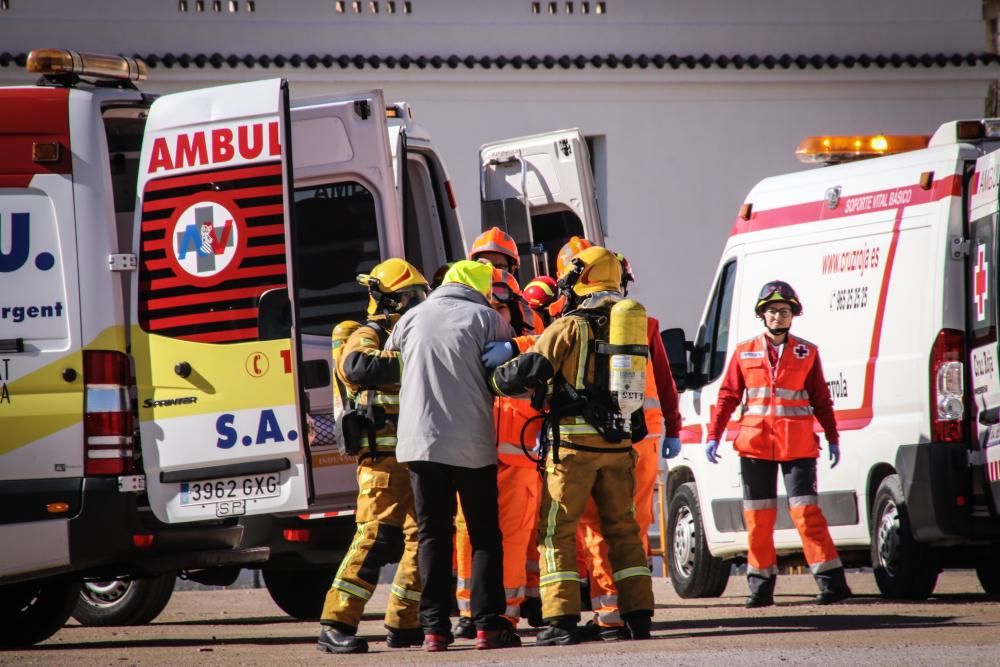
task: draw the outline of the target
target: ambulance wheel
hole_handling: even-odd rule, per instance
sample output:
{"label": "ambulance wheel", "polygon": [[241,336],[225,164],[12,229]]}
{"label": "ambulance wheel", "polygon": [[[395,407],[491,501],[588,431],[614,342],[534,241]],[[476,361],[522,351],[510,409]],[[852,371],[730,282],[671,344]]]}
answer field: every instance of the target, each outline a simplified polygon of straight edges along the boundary
{"label": "ambulance wheel", "polygon": [[318,620],[321,614],[326,594],[330,587],[334,577],[336,568],[323,568],[291,570],[264,568],[262,572],[265,585],[272,599],[279,608],[291,617],[302,620]]}
{"label": "ambulance wheel", "polygon": [[667,533],[668,539],[667,552],[670,580],[677,594],[683,598],[720,597],[728,584],[730,572],[730,563],[712,556],[707,545],[695,484],[689,482],[679,486],[669,503]]}
{"label": "ambulance wheel", "polygon": [[58,631],[68,619],[79,596],[80,583],[62,579],[43,579],[0,587],[0,648],[13,649],[30,646],[46,640]]}
{"label": "ambulance wheel", "polygon": [[898,475],[886,476],[879,486],[873,503],[872,518],[871,560],[877,585],[882,595],[889,599],[922,600],[930,596],[935,587],[940,569],[937,557],[930,548],[915,541],[911,528],[904,496]]}
{"label": "ambulance wheel", "polygon": [[83,583],[72,617],[85,626],[136,626],[148,623],[157,617],[166,606],[172,595],[176,578],[176,572],[168,572],[153,578],[145,579],[126,578],[102,581],[91,581]]}

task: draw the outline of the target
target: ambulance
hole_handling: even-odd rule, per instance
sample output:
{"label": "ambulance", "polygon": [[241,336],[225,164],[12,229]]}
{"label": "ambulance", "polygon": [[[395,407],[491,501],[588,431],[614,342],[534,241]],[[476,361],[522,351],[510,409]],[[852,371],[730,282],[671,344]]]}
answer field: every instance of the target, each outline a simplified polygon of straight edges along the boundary
{"label": "ambulance", "polygon": [[[393,164],[384,100],[380,91],[290,103],[289,84],[279,79],[153,97],[134,88],[146,70],[137,60],[48,49],[31,52],[27,66],[42,77],[38,85],[0,89],[0,282],[0,413],[6,436],[0,442],[0,591],[0,646],[30,645],[59,629],[78,601],[81,582],[190,574],[267,561],[271,546],[253,546],[243,521],[259,515],[312,516],[343,506],[354,492],[353,466],[329,452],[314,428],[315,450],[309,441],[307,413],[329,401],[329,333],[336,321],[362,315],[366,297],[353,278],[383,259],[406,254],[408,237],[393,171],[411,162],[406,152]],[[411,225],[437,220],[439,244],[426,250],[426,262],[445,261],[464,252],[453,195],[436,192],[437,216],[410,217]]]}
{"label": "ambulance", "polygon": [[[942,567],[974,567],[986,593],[1000,594],[1000,385],[997,363],[997,233],[1000,155],[1000,119],[946,122],[931,136],[815,137],[799,145],[800,160],[832,165],[762,180],[746,197],[724,249],[699,327],[691,341],[677,328],[663,333],[681,394],[683,453],[668,466],[669,574],[681,597],[712,597],[723,593],[733,564],[744,561],[747,549],[738,458],[731,445],[738,432],[739,408],[726,429],[719,465],[709,464],[703,450],[722,378],[737,343],[763,334],[753,310],[759,288],[769,280],[785,280],[795,288],[804,307],[791,332],[818,345],[841,436],[842,462],[831,470],[820,428],[819,501],[846,566],[870,566],[883,597],[922,600],[932,593]],[[785,489],[779,485],[779,511],[775,542],[781,564],[802,564],[801,541],[788,515]]]}
{"label": "ambulance", "polygon": [[556,276],[556,259],[559,249],[573,236],[584,238],[597,245],[604,245],[605,239],[598,206],[595,178],[588,141],[579,129],[574,128],[490,142],[480,148],[480,190],[482,231],[496,226],[507,232],[517,244],[520,257],[519,278],[523,286],[539,275]]}

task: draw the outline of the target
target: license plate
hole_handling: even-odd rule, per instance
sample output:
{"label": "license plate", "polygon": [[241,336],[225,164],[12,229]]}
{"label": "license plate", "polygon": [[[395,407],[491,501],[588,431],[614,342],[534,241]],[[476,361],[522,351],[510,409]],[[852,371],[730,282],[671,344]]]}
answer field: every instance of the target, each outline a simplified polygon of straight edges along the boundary
{"label": "license plate", "polygon": [[254,500],[280,496],[281,486],[280,474],[276,473],[231,478],[226,478],[193,482],[185,482],[180,484],[180,506],[202,505],[235,501]]}

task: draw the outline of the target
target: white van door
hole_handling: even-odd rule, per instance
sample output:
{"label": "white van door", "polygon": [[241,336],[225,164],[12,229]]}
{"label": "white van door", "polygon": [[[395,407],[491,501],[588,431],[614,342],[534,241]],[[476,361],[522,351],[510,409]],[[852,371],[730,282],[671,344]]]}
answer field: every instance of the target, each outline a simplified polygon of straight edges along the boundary
{"label": "white van door", "polygon": [[969,229],[970,249],[968,256],[968,294],[966,303],[970,377],[972,381],[972,405],[968,409],[971,416],[970,425],[975,431],[981,452],[973,454],[970,459],[981,464],[984,483],[990,488],[995,507],[1000,507],[1000,368],[997,344],[998,282],[996,273],[998,257],[997,235],[999,198],[998,175],[1000,171],[1000,153],[995,152],[977,159],[970,201]]}
{"label": "white van door", "polygon": [[[382,91],[371,91],[362,93],[296,100],[291,107],[294,175],[293,209],[298,233],[298,250],[295,255],[298,288],[296,294],[304,359],[331,365],[330,333],[343,320],[365,321],[368,301],[367,290],[356,282],[358,273],[368,273],[379,261],[404,255],[401,218]],[[331,385],[307,390],[314,431],[309,447],[310,471],[314,494],[312,509],[326,511],[353,507],[357,498],[356,459],[339,453],[332,429],[333,395]]]}
{"label": "white van door", "polygon": [[583,237],[598,245],[604,245],[604,236],[597,204],[596,189],[589,149],[582,133],[577,128],[488,143],[480,149],[480,187],[483,230],[496,226],[510,234],[517,243],[521,257],[521,278],[523,283],[539,273],[555,276],[555,263],[558,250],[573,236]]}
{"label": "white van door", "polygon": [[[302,337],[311,320],[339,307],[311,303],[308,288],[323,250],[295,218],[310,213],[298,200],[338,194],[329,190],[300,196],[292,167],[307,183],[330,177],[331,163],[344,162],[354,167],[353,156],[367,149],[350,143],[351,125],[319,108],[300,114],[307,141],[292,139],[287,83],[277,79],[167,95],[156,100],[150,110],[140,161],[138,223],[139,269],[136,276],[132,351],[136,367],[143,462],[151,507],[161,521],[182,522],[208,518],[304,510],[312,495],[305,413],[310,403],[304,391],[311,386],[329,388],[329,326],[322,362],[312,364],[303,352]],[[356,115],[373,118],[371,101],[357,100]]]}

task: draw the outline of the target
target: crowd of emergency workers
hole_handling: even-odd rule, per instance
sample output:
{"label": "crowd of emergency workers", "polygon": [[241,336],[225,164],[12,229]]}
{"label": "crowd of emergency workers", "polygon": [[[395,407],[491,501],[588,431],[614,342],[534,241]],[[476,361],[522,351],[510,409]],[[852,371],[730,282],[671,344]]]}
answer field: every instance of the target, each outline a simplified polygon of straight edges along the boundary
{"label": "crowd of emergency workers", "polygon": [[[626,296],[634,275],[625,257],[574,236],[558,251],[554,277],[538,275],[520,289],[518,247],[510,236],[496,226],[476,238],[466,259],[441,267],[430,284],[415,266],[400,258],[385,260],[357,278],[370,294],[367,322],[342,321],[333,331],[334,399],[338,441],[358,462],[357,530],[324,601],[318,649],[334,653],[366,653],[369,644],[356,631],[384,566],[398,561],[385,613],[387,647],[443,651],[458,637],[475,640],[476,649],[520,647],[519,622],[538,628],[535,645],[566,645],[595,640],[638,640],[650,638],[654,605],[648,532],[653,521],[653,494],[661,456],[670,459],[681,452],[678,394],[656,320]],[[749,545],[747,607],[772,606],[777,567],[773,536],[777,513],[777,474],[783,473],[791,518],[801,534],[805,556],[819,587],[818,604],[838,602],[851,594],[817,500],[816,470],[819,447],[812,420],[822,425],[832,466],[839,461],[838,433],[816,346],[788,333],[792,320],[803,308],[790,285],[774,280],[763,287],[753,309],[764,325],[763,334],[740,344],[731,359],[708,434],[705,455],[713,464],[735,408],[744,405],[735,447],[740,457]],[[623,388],[622,377],[640,381],[644,386]],[[640,372],[620,374],[637,357]],[[581,626],[584,606],[594,615]],[[614,332],[632,334],[624,345]],[[450,623],[457,602],[458,622]]]}

